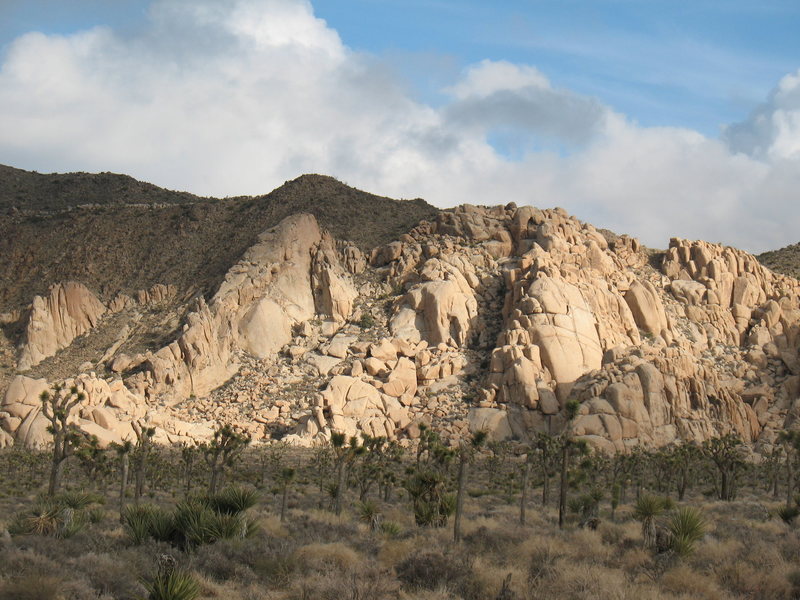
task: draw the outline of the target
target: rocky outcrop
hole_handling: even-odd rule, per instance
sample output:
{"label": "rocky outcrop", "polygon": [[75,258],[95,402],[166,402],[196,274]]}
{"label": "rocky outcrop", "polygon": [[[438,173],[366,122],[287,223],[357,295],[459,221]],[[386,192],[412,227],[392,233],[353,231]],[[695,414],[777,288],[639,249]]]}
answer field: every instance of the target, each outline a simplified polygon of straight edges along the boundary
{"label": "rocky outcrop", "polygon": [[239,369],[236,353],[240,350],[262,359],[275,354],[291,340],[294,327],[318,314],[340,322],[349,316],[356,293],[339,261],[333,240],[322,232],[313,216],[302,214],[287,218],[277,226],[261,234],[258,240],[228,272],[214,297],[207,304],[201,300],[195,310],[188,316],[182,333],[176,340],[147,359],[144,371],[130,378],[128,382],[132,389],[148,397],[164,393],[177,398],[204,396],[227,380]]}
{"label": "rocky outcrop", "polygon": [[53,285],[46,297],[38,296],[34,297],[26,329],[24,340],[19,352],[18,369],[23,372],[36,365],[46,358],[52,356],[59,350],[68,346],[77,337],[87,332],[94,327],[107,310],[97,297],[82,284],[74,282]]}
{"label": "rocky outcrop", "polygon": [[[473,430],[486,430],[492,439],[531,439],[536,432],[557,433],[569,426],[575,435],[608,452],[624,452],[635,446],[661,446],[680,440],[699,442],[732,431],[758,449],[769,449],[781,429],[800,426],[800,282],[771,273],[745,252],[705,243],[673,239],[657,269],[658,254],[641,247],[636,239],[600,231],[558,209],[509,206],[464,206],[444,212],[367,255],[348,242],[334,240],[308,215],[294,215],[263,234],[229,270],[213,298],[196,300],[175,340],[159,350],[130,357],[121,350],[131,331],[122,329],[102,360],[125,380],[83,374],[75,379],[88,396],[75,417],[76,425],[107,443],[125,438],[139,418],[158,428],[159,442],[209,438],[214,422],[229,421],[258,440],[282,439],[306,446],[328,438],[333,431],[389,437],[410,445],[424,422],[454,440]],[[37,395],[45,381],[18,377],[8,392],[0,414],[5,435],[0,441],[36,445],[46,440]],[[176,290],[158,286],[144,293],[113,300],[112,312],[148,303],[179,302]],[[572,401],[580,405],[576,420],[566,423],[565,406]]]}

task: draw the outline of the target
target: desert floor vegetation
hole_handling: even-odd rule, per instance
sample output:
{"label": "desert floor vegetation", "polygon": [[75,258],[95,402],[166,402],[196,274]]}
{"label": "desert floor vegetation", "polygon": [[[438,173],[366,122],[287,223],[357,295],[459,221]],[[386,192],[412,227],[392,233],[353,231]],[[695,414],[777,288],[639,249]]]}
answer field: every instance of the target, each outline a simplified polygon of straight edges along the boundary
{"label": "desert floor vegetation", "polygon": [[[786,490],[785,465],[779,461],[752,464],[731,454],[724,487],[714,456],[672,448],[612,458],[583,451],[572,454],[565,484],[568,508],[563,528],[559,527],[560,469],[539,463],[552,458],[532,443],[525,454],[511,444],[493,443],[472,449],[466,478],[458,448],[447,448],[429,431],[419,449],[402,450],[384,441],[352,439],[314,448],[246,447],[221,471],[202,457],[210,448],[148,448],[139,493],[134,481],[122,486],[124,452],[109,449],[104,457],[65,460],[60,491],[48,495],[52,450],[0,450],[0,600],[189,600],[193,599],[250,600],[418,600],[649,599],[788,599],[800,597],[800,541],[794,489]],[[455,511],[462,503],[459,533],[454,537]],[[461,470],[462,499],[456,502]],[[525,512],[520,513],[524,479]]]}

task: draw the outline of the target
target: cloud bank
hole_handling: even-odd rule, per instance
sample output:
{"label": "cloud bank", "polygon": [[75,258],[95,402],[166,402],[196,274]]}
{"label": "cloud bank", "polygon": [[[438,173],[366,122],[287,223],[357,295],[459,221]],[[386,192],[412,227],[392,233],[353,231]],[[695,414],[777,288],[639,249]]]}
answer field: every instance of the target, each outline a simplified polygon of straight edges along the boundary
{"label": "cloud bank", "polygon": [[517,203],[562,207],[595,225],[639,236],[648,246],[665,247],[670,236],[709,239],[759,251],[797,242],[800,236],[800,72],[787,75],[745,122],[729,125],[717,140],[687,129],[642,127],[598,100],[554,87],[535,66],[488,60],[469,66],[455,83],[443,90],[448,101],[436,107],[417,101],[379,58],[352,51],[304,0],[158,0],[152,4],[147,27],[134,33],[98,28],[65,36],[30,33],[12,42],[0,64],[0,163],[43,171],[117,171],[175,189],[220,196],[263,193],[305,172],[328,173],[362,189],[397,197],[423,197],[436,205]]}

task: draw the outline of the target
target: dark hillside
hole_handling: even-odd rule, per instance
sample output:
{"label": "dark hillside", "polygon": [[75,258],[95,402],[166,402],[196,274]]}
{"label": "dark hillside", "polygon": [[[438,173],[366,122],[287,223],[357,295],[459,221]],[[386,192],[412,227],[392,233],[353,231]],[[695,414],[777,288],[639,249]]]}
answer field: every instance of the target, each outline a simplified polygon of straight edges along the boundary
{"label": "dark hillside", "polygon": [[774,271],[780,273],[796,278],[800,278],[800,242],[777,250],[766,252],[757,256],[758,260],[763,264]]}
{"label": "dark hillside", "polygon": [[[0,310],[9,310],[28,304],[34,295],[44,293],[51,283],[72,279],[80,281],[107,297],[119,291],[131,292],[158,283],[172,283],[185,290],[192,287],[207,293],[214,289],[227,270],[261,232],[291,214],[308,211],[339,239],[349,239],[365,250],[394,239],[414,227],[420,220],[434,218],[439,211],[422,200],[399,201],[362,192],[324,175],[304,175],[263,196],[226,199],[200,198],[186,193],[172,192],[119,175],[104,174],[38,175],[2,166],[0,170],[0,294]],[[46,194],[52,185],[53,195]]]}
{"label": "dark hillside", "polygon": [[92,174],[88,173],[42,174],[0,165],[0,207],[4,209],[46,211],[63,210],[82,205],[114,205],[138,203],[143,204],[164,204],[187,203],[198,200],[197,196],[184,192],[176,192],[160,188],[154,185],[136,180],[129,176],[110,173]]}

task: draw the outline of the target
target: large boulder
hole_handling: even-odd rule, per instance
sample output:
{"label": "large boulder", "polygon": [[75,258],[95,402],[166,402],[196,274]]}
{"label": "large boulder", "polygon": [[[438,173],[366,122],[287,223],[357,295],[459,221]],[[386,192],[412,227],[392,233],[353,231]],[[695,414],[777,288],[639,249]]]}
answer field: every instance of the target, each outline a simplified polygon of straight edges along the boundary
{"label": "large boulder", "polygon": [[668,322],[661,298],[653,285],[649,282],[642,282],[636,279],[624,295],[625,300],[630,308],[636,323],[639,328],[652,335],[661,335],[668,327]]}
{"label": "large boulder", "polygon": [[89,331],[96,325],[107,309],[93,293],[82,284],[75,282],[67,282],[52,286],[47,297],[35,296],[34,298],[18,360],[18,370],[25,371],[38,364],[44,359],[54,355],[57,351],[70,345],[75,338]]}

